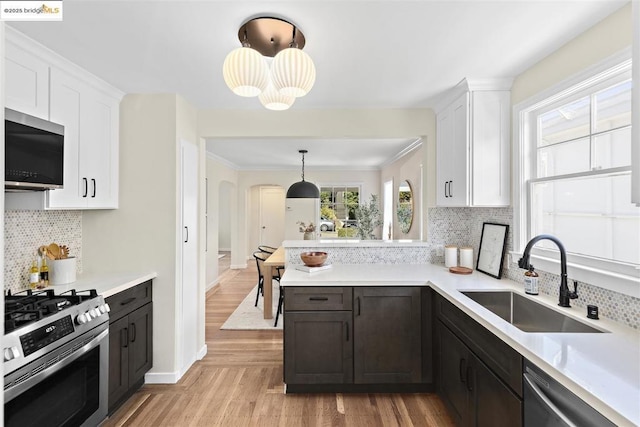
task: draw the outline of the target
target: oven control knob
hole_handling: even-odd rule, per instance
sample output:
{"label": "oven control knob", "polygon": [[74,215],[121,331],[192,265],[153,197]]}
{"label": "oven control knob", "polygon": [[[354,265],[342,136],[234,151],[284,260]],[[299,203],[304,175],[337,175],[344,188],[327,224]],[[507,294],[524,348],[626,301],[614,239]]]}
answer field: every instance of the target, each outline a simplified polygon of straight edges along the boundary
{"label": "oven control knob", "polygon": [[4,349],[4,361],[9,361],[19,357],[20,354],[18,349],[16,346],[12,346],[12,347]]}
{"label": "oven control knob", "polygon": [[94,308],[90,310],[89,313],[92,318],[96,318],[100,316],[100,313],[98,309],[96,308]]}
{"label": "oven control knob", "polygon": [[80,325],[87,323],[90,319],[91,318],[87,316],[87,313],[82,313],[77,316],[76,321],[77,324]]}
{"label": "oven control knob", "polygon": [[105,303],[105,304],[100,305],[98,308],[101,314],[104,314],[108,312],[109,310],[108,304]]}
{"label": "oven control knob", "polygon": [[108,303],[104,303],[103,307],[105,307],[107,313],[111,312],[110,311],[110,307]]}

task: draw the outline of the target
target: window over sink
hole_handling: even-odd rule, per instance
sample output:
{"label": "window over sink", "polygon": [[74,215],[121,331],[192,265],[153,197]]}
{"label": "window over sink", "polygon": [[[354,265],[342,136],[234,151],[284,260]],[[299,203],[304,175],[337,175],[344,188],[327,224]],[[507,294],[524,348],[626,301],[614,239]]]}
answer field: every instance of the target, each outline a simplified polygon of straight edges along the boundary
{"label": "window over sink", "polygon": [[[631,202],[631,60],[625,58],[614,64],[601,64],[515,107],[514,113],[516,145],[517,186],[514,209],[514,250],[521,251],[529,239],[539,234],[551,234],[561,240],[567,249],[569,262],[574,272],[571,278],[610,288],[608,278],[625,279],[628,285],[638,281],[640,261],[640,209]],[[557,249],[541,241],[532,253],[542,260],[531,260],[537,267],[547,259],[557,258]],[[547,271],[557,272],[555,268]]]}

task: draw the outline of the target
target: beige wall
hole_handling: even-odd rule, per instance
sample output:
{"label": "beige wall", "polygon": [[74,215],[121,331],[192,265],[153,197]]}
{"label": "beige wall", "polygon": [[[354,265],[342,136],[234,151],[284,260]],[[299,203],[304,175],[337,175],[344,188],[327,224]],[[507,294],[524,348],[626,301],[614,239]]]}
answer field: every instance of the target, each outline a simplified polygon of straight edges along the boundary
{"label": "beige wall", "polygon": [[577,37],[518,76],[514,81],[511,95],[512,105],[516,105],[539,92],[549,87],[630,46],[632,38],[632,26],[631,3],[629,3]]}
{"label": "beige wall", "polygon": [[205,137],[316,137],[331,138],[356,137],[385,138],[404,137],[408,138],[425,135],[429,128],[427,122],[430,109],[388,109],[300,110],[295,109],[279,112],[264,110],[203,110],[199,112],[199,135]]}
{"label": "beige wall", "polygon": [[[422,183],[422,165],[424,157],[422,145],[410,153],[382,169],[380,176],[381,185],[389,180],[393,180],[393,228],[392,235],[394,239],[421,239],[421,213],[423,209]],[[400,230],[395,213],[397,209],[398,185],[406,179],[411,185],[414,199],[414,215],[412,225],[408,233],[404,235]],[[380,194],[383,194],[381,189]]]}
{"label": "beige wall", "polygon": [[[170,377],[177,372],[176,338],[178,323],[177,295],[180,291],[177,264],[177,223],[179,219],[178,186],[178,137],[195,140],[195,110],[174,94],[126,95],[120,105],[120,171],[119,210],[86,211],[83,215],[83,269],[86,274],[120,271],[154,271],[158,274],[153,287],[154,319],[153,337],[154,343],[153,353],[154,363],[150,373]],[[203,340],[204,329],[197,334]]]}
{"label": "beige wall", "polygon": [[232,254],[237,251],[237,240],[233,239],[237,232],[237,218],[238,200],[237,193],[238,171],[232,169],[212,157],[206,157],[206,175],[208,182],[208,190],[207,199],[208,203],[207,228],[208,249],[205,256],[205,282],[208,289],[218,283],[218,260],[220,224],[221,209],[228,212],[229,220],[225,231],[229,236],[229,244]]}

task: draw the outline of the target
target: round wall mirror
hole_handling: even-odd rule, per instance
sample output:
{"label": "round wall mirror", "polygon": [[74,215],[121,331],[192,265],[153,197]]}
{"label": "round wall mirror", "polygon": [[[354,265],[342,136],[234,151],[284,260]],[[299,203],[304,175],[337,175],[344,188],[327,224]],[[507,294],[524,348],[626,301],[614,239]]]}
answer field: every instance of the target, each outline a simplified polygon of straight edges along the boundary
{"label": "round wall mirror", "polygon": [[406,234],[410,231],[413,219],[414,205],[411,183],[406,180],[400,183],[398,189],[398,194],[397,217],[400,231],[404,234]]}

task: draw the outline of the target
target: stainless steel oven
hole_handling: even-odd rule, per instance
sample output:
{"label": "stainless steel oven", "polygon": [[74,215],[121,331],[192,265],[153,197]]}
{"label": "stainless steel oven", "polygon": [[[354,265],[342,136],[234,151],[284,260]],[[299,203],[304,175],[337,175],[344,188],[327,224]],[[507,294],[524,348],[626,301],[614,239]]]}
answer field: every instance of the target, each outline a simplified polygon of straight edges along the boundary
{"label": "stainless steel oven", "polygon": [[[108,375],[108,305],[94,293],[89,296],[62,296],[52,294],[47,297],[54,302],[44,309],[28,307],[26,317],[41,310],[54,312],[34,315],[40,318],[5,334],[4,343],[5,374],[4,381],[4,426],[97,426],[107,417]],[[44,296],[36,293],[22,297],[45,301]],[[9,296],[5,305],[16,300],[16,296]],[[15,316],[20,324],[25,314]],[[10,310],[4,317],[16,312]],[[10,318],[9,328],[13,322]]]}

